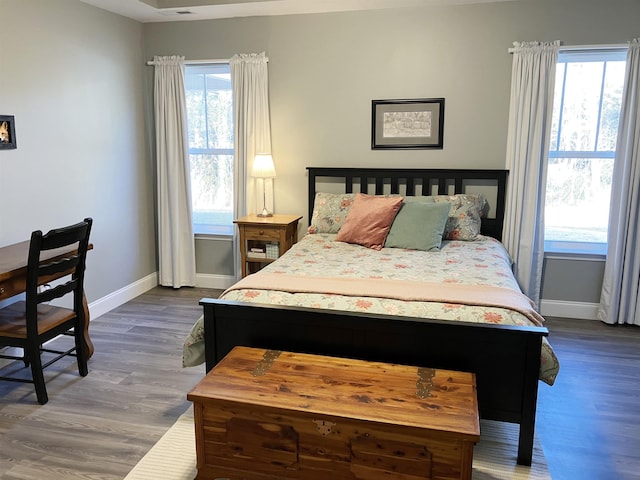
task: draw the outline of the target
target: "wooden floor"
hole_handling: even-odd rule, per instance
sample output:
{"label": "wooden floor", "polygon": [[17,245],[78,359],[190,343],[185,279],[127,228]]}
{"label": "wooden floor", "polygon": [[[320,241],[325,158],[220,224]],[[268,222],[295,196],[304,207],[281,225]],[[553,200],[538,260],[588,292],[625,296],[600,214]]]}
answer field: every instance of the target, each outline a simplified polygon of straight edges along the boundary
{"label": "wooden floor", "polygon": [[[45,372],[50,401],[45,407],[38,405],[31,385],[0,382],[0,478],[8,480],[27,480],[122,479],[145,453],[189,406],[185,396],[204,374],[204,366],[181,369],[182,341],[201,311],[197,301],[203,297],[215,297],[220,291],[188,288],[177,290],[158,287],[93,321],[90,329],[96,352],[89,364],[90,374],[84,378],[79,377],[73,359],[64,359]],[[562,364],[560,374],[554,387],[540,383],[537,424],[537,433],[554,480],[640,479],[640,327],[611,327],[600,323],[581,320],[549,319],[550,339]],[[19,368],[20,364],[11,364],[3,369]]]}
{"label": "wooden floor", "polygon": [[640,479],[640,327],[627,325],[612,326],[596,321],[557,319],[547,318],[547,326],[550,331],[549,339],[560,361],[560,373],[553,387],[540,382],[536,430],[554,480],[569,479],[599,480]]}
{"label": "wooden floor", "polygon": [[89,362],[89,375],[83,378],[78,376],[75,359],[63,359],[44,371],[50,401],[42,407],[37,404],[32,385],[0,382],[0,478],[7,480],[27,480],[122,479],[148,450],[190,405],[185,395],[204,375],[204,367],[183,369],[181,365],[182,342],[201,311],[197,301],[204,296],[217,296],[220,292],[185,288],[177,290],[158,287],[91,322],[90,331],[96,350]]}

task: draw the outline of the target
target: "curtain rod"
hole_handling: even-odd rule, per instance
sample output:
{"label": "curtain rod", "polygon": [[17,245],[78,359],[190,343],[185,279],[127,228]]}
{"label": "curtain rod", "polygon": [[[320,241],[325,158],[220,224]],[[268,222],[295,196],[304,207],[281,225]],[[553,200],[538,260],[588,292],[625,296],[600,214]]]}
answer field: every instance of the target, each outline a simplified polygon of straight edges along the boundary
{"label": "curtain rod", "polygon": [[[209,60],[185,60],[184,64],[189,64],[193,65],[200,64],[216,64],[229,63],[229,59],[211,59]],[[152,60],[146,62],[146,65],[155,65],[155,62]]]}
{"label": "curtain rod", "polygon": [[[629,43],[625,44],[615,44],[593,45],[569,45],[565,46],[561,45],[558,50],[565,51],[576,51],[596,49],[605,50],[629,48]],[[509,48],[507,53],[513,54],[516,50],[516,48]]]}
{"label": "curtain rod", "polygon": [[[186,60],[183,62],[187,65],[210,64],[226,64],[230,63],[230,59],[210,59],[206,60]],[[146,62],[146,65],[155,65],[155,63],[152,59]],[[268,58],[264,61],[268,62]]]}

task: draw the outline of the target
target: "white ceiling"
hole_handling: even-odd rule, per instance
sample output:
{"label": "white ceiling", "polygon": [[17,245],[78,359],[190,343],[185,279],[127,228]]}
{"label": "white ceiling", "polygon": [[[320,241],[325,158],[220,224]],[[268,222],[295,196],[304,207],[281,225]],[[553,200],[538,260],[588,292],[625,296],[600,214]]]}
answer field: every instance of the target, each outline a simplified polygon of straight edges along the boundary
{"label": "white ceiling", "polygon": [[491,3],[515,0],[80,0],[86,3],[100,8],[144,23],[210,19],[237,17],[295,14],[330,12],[409,7],[416,6],[433,6],[481,3]]}

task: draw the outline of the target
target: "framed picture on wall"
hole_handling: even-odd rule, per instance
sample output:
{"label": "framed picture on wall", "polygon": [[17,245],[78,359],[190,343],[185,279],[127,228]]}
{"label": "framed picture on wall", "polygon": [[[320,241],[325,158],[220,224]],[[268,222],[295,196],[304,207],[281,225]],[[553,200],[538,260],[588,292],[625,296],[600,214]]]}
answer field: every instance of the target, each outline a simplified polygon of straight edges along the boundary
{"label": "framed picture on wall", "polygon": [[14,116],[8,115],[0,115],[0,149],[13,149],[17,148],[16,142],[15,129],[15,125]]}
{"label": "framed picture on wall", "polygon": [[443,149],[444,109],[444,98],[429,98],[427,99],[388,100],[372,100],[372,126],[371,149]]}

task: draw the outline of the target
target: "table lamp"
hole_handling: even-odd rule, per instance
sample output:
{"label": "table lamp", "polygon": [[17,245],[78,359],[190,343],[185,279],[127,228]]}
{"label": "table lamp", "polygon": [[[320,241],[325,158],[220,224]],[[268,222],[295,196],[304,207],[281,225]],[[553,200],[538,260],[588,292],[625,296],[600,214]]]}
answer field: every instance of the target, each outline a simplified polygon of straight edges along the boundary
{"label": "table lamp", "polygon": [[262,212],[256,215],[260,217],[270,217],[274,215],[266,209],[266,185],[265,183],[267,178],[272,179],[276,176],[275,168],[272,156],[271,154],[256,154],[253,164],[252,177],[262,179],[263,201],[263,208]]}

